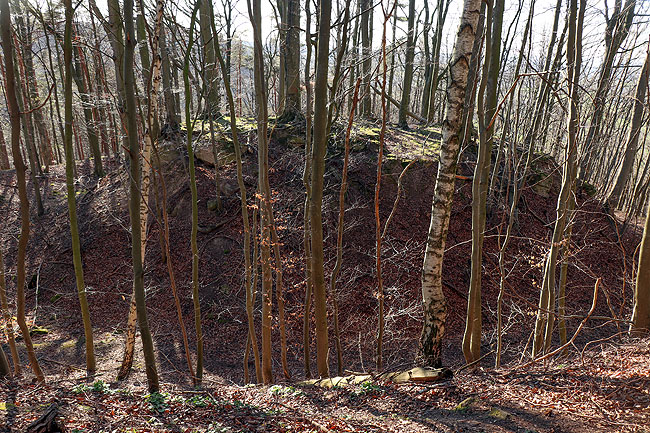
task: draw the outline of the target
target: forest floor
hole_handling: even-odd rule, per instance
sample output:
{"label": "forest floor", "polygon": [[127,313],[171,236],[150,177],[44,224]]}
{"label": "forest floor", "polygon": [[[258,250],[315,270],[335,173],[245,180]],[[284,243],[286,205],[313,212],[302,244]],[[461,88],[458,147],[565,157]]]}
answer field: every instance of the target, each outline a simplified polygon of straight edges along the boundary
{"label": "forest floor", "polygon": [[[471,164],[460,162],[443,272],[449,311],[444,363],[457,373],[452,379],[432,384],[395,384],[376,381],[332,389],[297,385],[303,377],[302,336],[304,269],[302,256],[303,150],[299,142],[273,140],[270,155],[274,210],[282,244],[291,381],[281,377],[277,313],[274,319],[274,368],[279,386],[244,386],[242,360],[247,333],[242,284],[242,224],[233,163],[227,161],[220,171],[223,212],[211,211],[207,203],[215,197],[214,168],[198,163],[200,278],[202,315],[206,360],[203,390],[195,390],[190,383],[166,266],[162,260],[158,222],[151,220],[145,267],[149,318],[155,342],[162,385],[161,395],[148,395],[139,346],[131,378],[119,383],[113,378],[120,363],[131,284],[130,234],[127,202],[128,178],[117,161],[105,160],[109,175],[98,180],[90,176],[91,162],[78,165],[77,189],[85,278],[88,289],[99,367],[96,376],[85,376],[83,335],[72,267],[63,166],[55,166],[41,178],[47,212],[39,218],[33,210],[28,259],[28,319],[33,328],[36,351],[48,378],[45,385],[34,384],[29,374],[0,384],[0,429],[22,431],[54,401],[60,405],[61,422],[70,432],[146,431],[213,432],[296,431],[415,432],[579,432],[650,431],[650,339],[631,340],[623,331],[631,306],[631,285],[640,231],[638,224],[613,225],[596,200],[580,190],[570,253],[567,293],[567,326],[571,336],[591,306],[595,279],[602,277],[596,311],[565,358],[525,367],[546,248],[550,240],[560,175],[557,164],[540,154],[533,167],[506,259],[503,368],[494,370],[495,304],[499,286],[498,247],[502,239],[504,211],[495,205],[488,214],[483,281],[484,360],[478,370],[464,370],[460,343],[464,326],[471,243]],[[380,213],[384,223],[395,201],[397,180],[410,159],[417,160],[404,176],[402,196],[383,246],[386,311],[385,370],[394,371],[411,368],[420,325],[419,278],[433,192],[437,131],[433,130],[389,131],[382,181]],[[376,176],[377,125],[359,125],[354,131],[346,206],[343,267],[336,292],[339,299],[344,369],[373,372],[377,308],[374,266],[374,215],[372,203]],[[191,207],[185,155],[168,143],[164,168],[171,227],[172,259],[191,349],[195,348],[190,285],[191,259],[189,244]],[[15,294],[15,252],[20,226],[14,172],[0,172],[0,217],[5,227],[1,234],[10,298]],[[342,158],[342,147],[331,144],[326,165],[324,212],[328,275],[333,263]],[[246,152],[245,178],[251,198],[256,180],[255,151]],[[250,132],[243,142],[252,150],[255,136]],[[23,352],[23,370],[29,369]]]}

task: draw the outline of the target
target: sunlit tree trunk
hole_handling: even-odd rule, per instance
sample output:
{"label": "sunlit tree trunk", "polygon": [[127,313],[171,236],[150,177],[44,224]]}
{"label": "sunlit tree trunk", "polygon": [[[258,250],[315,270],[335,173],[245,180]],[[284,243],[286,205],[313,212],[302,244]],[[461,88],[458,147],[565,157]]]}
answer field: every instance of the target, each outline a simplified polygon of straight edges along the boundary
{"label": "sunlit tree trunk", "polygon": [[460,141],[459,135],[469,67],[480,11],[481,0],[465,0],[457,35],[449,73],[451,77],[446,93],[447,111],[442,127],[442,138],[438,169],[434,191],[430,224],[426,245],[422,273],[423,326],[418,347],[417,362],[425,366],[440,366],[442,362],[441,353],[446,317],[446,303],[442,287],[442,266],[453,196]]}
{"label": "sunlit tree trunk", "polygon": [[329,377],[329,365],[328,360],[329,350],[326,299],[326,288],[324,274],[323,232],[322,220],[323,182],[325,168],[325,157],[327,146],[327,103],[328,59],[330,34],[331,0],[319,0],[319,25],[316,56],[316,70],[314,102],[313,145],[311,183],[311,202],[310,206],[311,222],[311,244],[313,289],[317,345],[317,361],[318,373],[320,377]]}
{"label": "sunlit tree trunk", "polygon": [[640,250],[636,283],[634,289],[634,295],[632,319],[630,330],[635,333],[642,334],[641,330],[650,331],[650,235],[650,205],[648,208]]}
{"label": "sunlit tree trunk", "polygon": [[131,220],[133,270],[134,278],[134,291],[136,302],[138,322],[143,346],[148,387],[150,392],[157,392],[159,388],[153,341],[149,328],[147,317],[143,273],[143,261],[141,245],[142,238],[140,208],[141,167],[139,155],[140,150],[137,123],[134,74],[134,63],[135,37],[133,11],[133,0],[125,0],[124,7],[125,38],[126,42],[124,53],[124,87],[126,98],[125,116],[127,123],[127,135],[129,147],[130,169],[130,195],[129,208]]}
{"label": "sunlit tree trunk", "polygon": [[269,213],[271,200],[269,179],[268,140],[268,128],[267,85],[264,73],[262,46],[261,21],[262,21],[260,0],[253,0],[252,5],[249,1],[249,13],[254,35],[254,80],[257,108],[258,168],[258,188],[261,195],[260,203],[260,226],[261,234],[260,243],[262,274],[262,377],[264,384],[273,382],[271,350],[272,292],[273,279],[271,265],[271,217]]}
{"label": "sunlit tree trunk", "polygon": [[569,25],[567,45],[567,68],[569,105],[567,143],[562,185],[558,198],[555,222],[551,245],[546,259],[534,334],[532,354],[533,358],[537,357],[541,352],[549,347],[550,343],[554,320],[554,311],[556,295],[555,286],[557,260],[562,245],[571,241],[564,236],[569,210],[569,203],[577,174],[577,141],[579,114],[579,81],[581,69],[582,53],[582,33],[586,0],[580,0],[580,6],[578,10],[578,0],[570,0],[569,15]]}
{"label": "sunlit tree trunk", "polygon": [[481,278],[488,189],[494,133],[496,124],[495,117],[497,106],[498,79],[501,60],[501,36],[504,8],[504,0],[495,0],[493,10],[492,5],[488,4],[488,15],[487,24],[492,27],[487,34],[486,40],[485,65],[483,69],[483,76],[478,98],[479,136],[479,144],[477,162],[475,168],[472,187],[472,239],[471,272],[465,332],[463,340],[463,352],[467,363],[472,363],[480,358],[480,349],[482,325],[481,296]]}

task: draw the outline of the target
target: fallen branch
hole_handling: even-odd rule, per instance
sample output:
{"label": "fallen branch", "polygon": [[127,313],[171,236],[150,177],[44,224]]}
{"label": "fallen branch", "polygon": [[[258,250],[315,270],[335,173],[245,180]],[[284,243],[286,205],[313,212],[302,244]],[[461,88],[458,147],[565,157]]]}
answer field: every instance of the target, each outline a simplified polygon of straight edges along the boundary
{"label": "fallen branch", "polygon": [[43,415],[42,415],[28,426],[26,432],[29,433],[50,433],[63,432],[56,422],[56,418],[58,414],[58,406],[56,403],[52,403],[46,410]]}
{"label": "fallen branch", "polygon": [[354,374],[346,376],[340,376],[329,378],[315,379],[299,382],[298,385],[307,386],[314,386],[326,388],[340,387],[340,386],[360,384],[366,382],[386,381],[398,384],[410,382],[417,383],[441,381],[453,377],[453,372],[446,368],[434,369],[417,367],[409,370],[386,373],[374,374]]}
{"label": "fallen branch", "polygon": [[461,367],[454,372],[454,374],[458,374],[460,372],[477,364],[485,358],[495,352],[495,350],[491,350],[491,351],[485,354],[476,360]]}

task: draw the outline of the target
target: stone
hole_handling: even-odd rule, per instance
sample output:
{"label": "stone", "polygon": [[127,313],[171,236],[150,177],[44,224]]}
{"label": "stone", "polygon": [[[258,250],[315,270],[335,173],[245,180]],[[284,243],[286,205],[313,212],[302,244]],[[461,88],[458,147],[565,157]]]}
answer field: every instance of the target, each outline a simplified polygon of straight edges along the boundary
{"label": "stone", "polygon": [[489,416],[500,420],[504,420],[508,418],[510,415],[509,413],[497,408],[492,408],[488,414]]}

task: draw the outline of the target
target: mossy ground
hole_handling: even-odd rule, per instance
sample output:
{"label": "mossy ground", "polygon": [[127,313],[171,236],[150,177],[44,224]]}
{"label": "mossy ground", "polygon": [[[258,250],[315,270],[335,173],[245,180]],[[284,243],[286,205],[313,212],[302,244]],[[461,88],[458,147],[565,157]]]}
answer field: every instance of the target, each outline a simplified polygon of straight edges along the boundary
{"label": "mossy ground", "polygon": [[[404,130],[389,124],[387,127],[385,141],[385,154],[387,159],[406,160],[437,160],[440,145],[441,133],[440,127],[436,126],[414,126],[409,130]],[[354,124],[351,133],[351,142],[353,147],[364,147],[368,145],[378,146],[381,132],[381,124],[361,121]]]}

